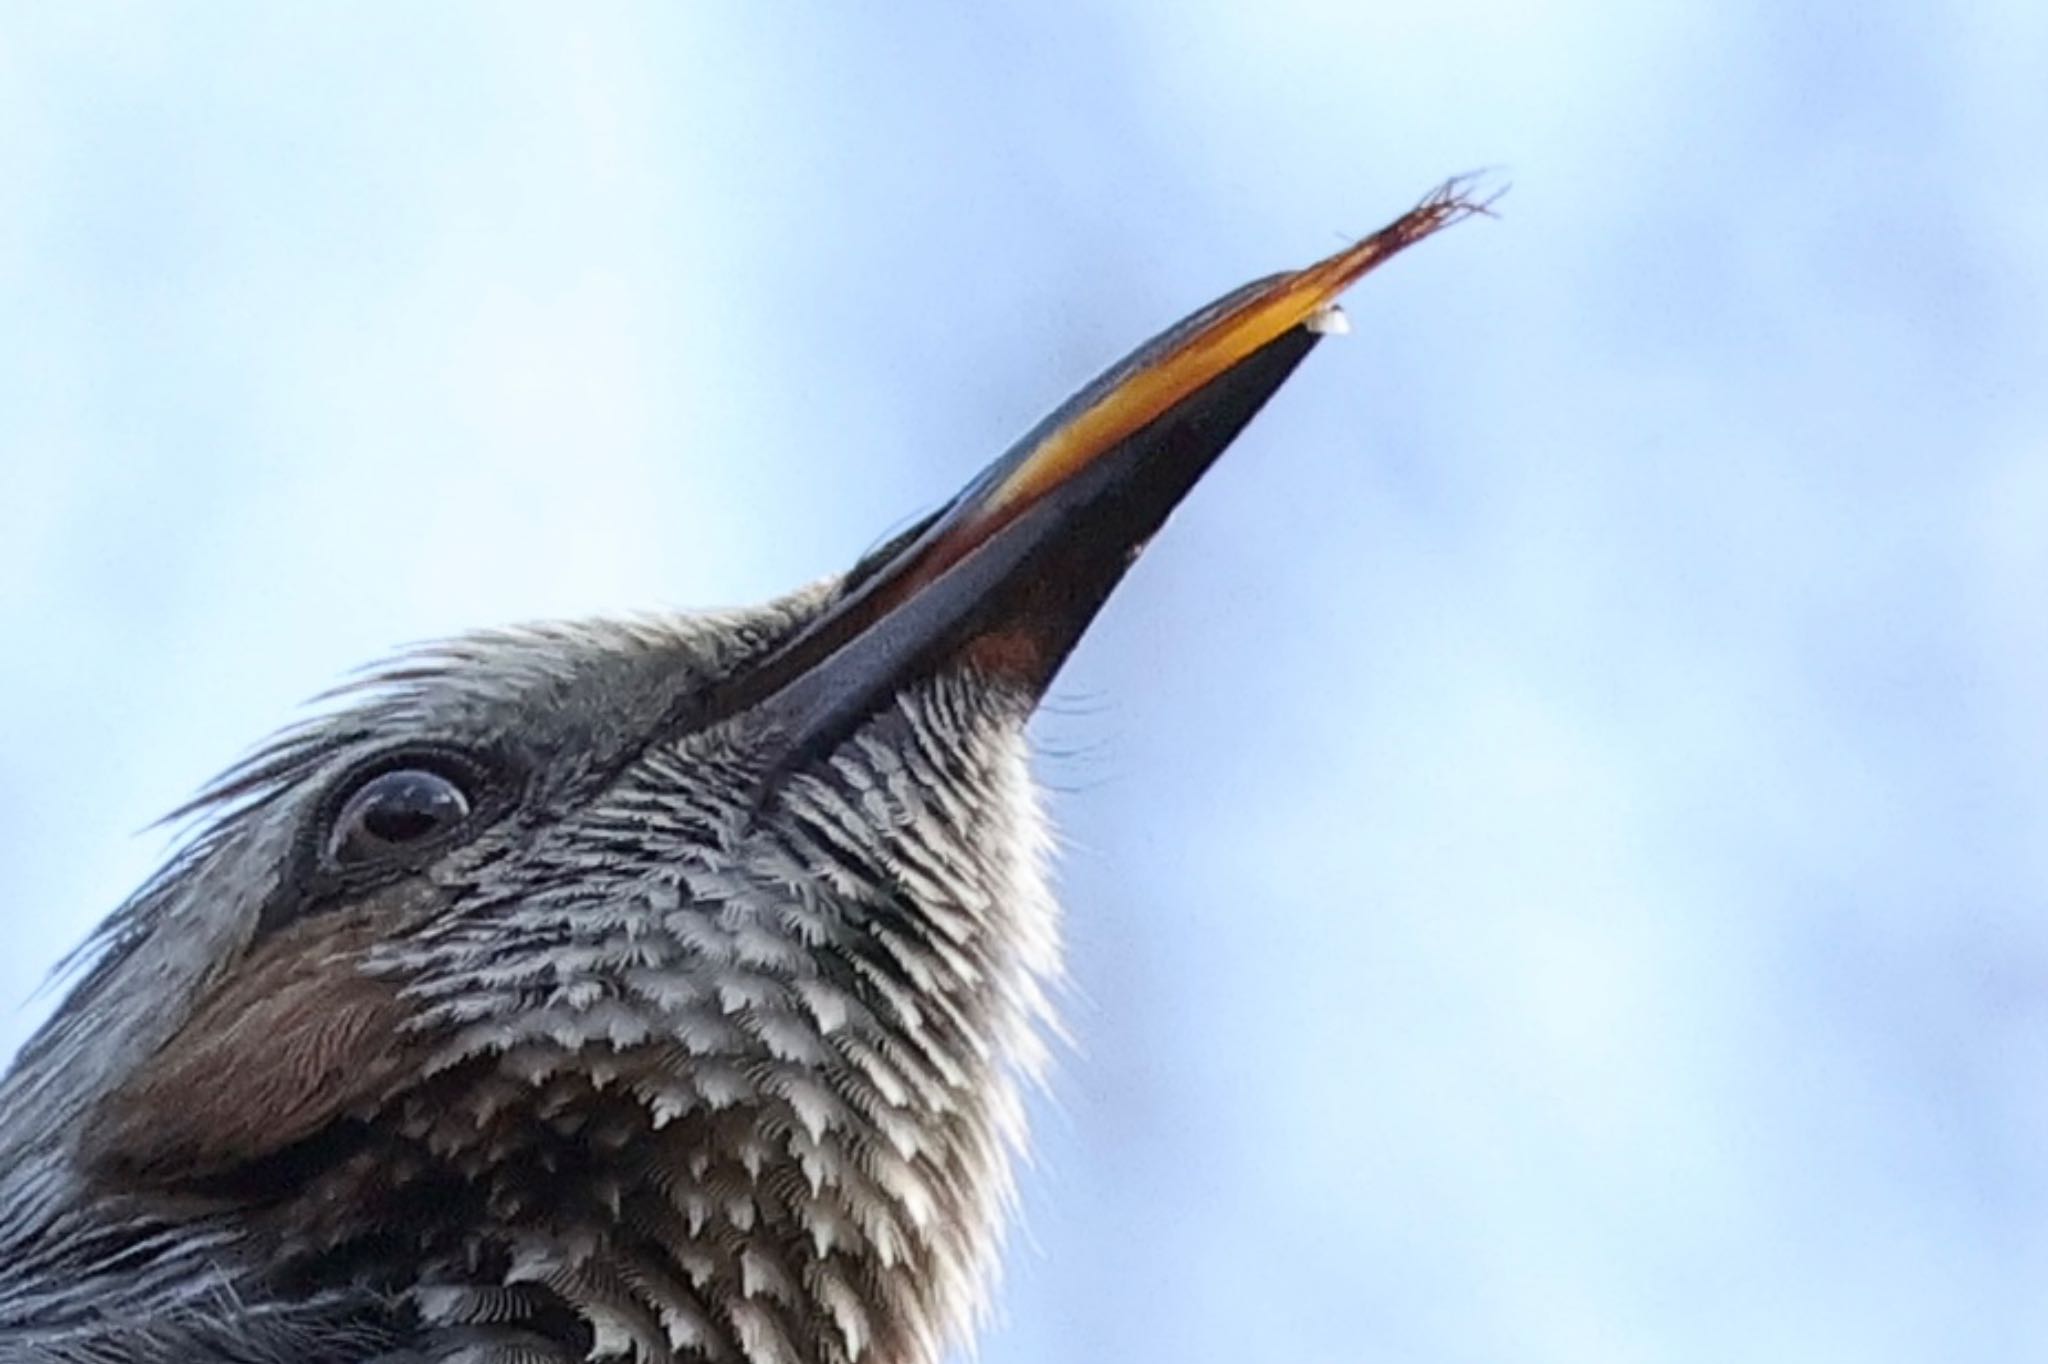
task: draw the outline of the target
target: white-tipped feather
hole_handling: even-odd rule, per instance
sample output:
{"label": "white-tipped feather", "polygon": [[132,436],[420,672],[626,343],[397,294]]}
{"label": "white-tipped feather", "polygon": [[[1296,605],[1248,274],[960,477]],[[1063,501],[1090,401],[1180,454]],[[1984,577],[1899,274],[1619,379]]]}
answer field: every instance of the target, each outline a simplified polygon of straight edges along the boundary
{"label": "white-tipped feather", "polygon": [[[0,1102],[36,1104],[49,1129],[0,1128],[0,1358],[69,1363],[146,1357],[56,1347],[21,1355],[17,1322],[149,1319],[165,1341],[201,1340],[226,1293],[244,1324],[276,1263],[312,1263],[345,1238],[357,1193],[392,1198],[423,1246],[403,1303],[340,1287],[278,1306],[266,1364],[351,1364],[416,1328],[420,1360],[565,1361],[533,1323],[543,1301],[580,1320],[591,1358],[779,1364],[933,1364],[982,1312],[1023,1129],[1018,1090],[1041,1066],[1059,938],[1020,731],[1029,701],[944,673],[907,694],[824,761],[789,775],[765,812],[746,727],[714,727],[648,746],[643,737],[693,675],[712,675],[816,609],[816,591],[761,615],[499,633],[432,649],[344,692],[330,721],[297,729],[221,784],[222,821],[110,928],[100,974],[0,1087]],[[373,1135],[354,1162],[310,1171],[289,1201],[260,1241],[226,1218],[171,1225],[83,1197],[58,1133],[154,1048],[250,940],[271,884],[244,880],[241,858],[275,865],[338,771],[409,734],[580,721],[579,687],[622,714],[615,762],[547,810],[542,826],[459,850],[433,872],[431,908],[406,909],[354,965],[404,1002],[403,1045],[419,1047],[413,1080],[366,1099],[347,1117]],[[68,1237],[65,1287],[37,1275],[57,1237]],[[475,1201],[442,1209],[432,1179],[462,1182]],[[371,1342],[347,1356],[303,1347],[313,1339]],[[95,1032],[79,1025],[86,1007],[112,1012]],[[371,1324],[336,1329],[327,1318],[350,1312]],[[138,978],[170,983],[170,992],[126,989]],[[168,1014],[122,1011],[145,997]]]}

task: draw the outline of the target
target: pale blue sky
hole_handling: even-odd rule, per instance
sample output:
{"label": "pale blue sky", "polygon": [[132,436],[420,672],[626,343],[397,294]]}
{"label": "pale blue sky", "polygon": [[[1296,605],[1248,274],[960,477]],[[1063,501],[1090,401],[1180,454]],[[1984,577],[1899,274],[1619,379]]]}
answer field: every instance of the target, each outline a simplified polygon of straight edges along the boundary
{"label": "pale blue sky", "polygon": [[1211,295],[1378,225],[1453,170],[1503,166],[1506,214],[1424,246],[1353,296],[1354,335],[1323,347],[1153,547],[1066,671],[1040,735],[1064,833],[1078,1042],[1047,1101],[989,1364],[1071,1361],[2005,1361],[2048,1355],[2048,176],[2048,10],[2038,5],[1267,4],[1038,7],[1003,18],[951,6],[357,7],[10,5],[0,10],[0,914],[0,1052],[34,1026],[38,979],[162,854],[146,825],[345,669],[416,637],[540,615],[752,600],[841,565],[936,500],[1105,361]]}

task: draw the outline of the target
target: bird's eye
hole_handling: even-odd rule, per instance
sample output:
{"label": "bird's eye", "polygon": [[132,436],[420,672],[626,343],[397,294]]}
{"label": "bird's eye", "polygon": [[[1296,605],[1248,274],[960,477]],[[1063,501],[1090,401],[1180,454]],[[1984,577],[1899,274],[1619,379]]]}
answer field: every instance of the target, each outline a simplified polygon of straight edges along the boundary
{"label": "bird's eye", "polygon": [[421,768],[403,768],[383,772],[367,780],[345,801],[336,817],[328,845],[329,859],[338,866],[349,866],[399,854],[433,842],[462,824],[471,815],[471,800],[461,787],[444,774]]}

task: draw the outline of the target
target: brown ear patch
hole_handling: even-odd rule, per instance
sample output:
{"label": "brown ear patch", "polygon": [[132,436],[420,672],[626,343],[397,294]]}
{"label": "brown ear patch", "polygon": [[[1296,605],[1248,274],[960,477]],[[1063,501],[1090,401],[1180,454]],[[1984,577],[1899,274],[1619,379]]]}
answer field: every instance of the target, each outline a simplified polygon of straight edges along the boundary
{"label": "brown ear patch", "polygon": [[367,914],[301,923],[264,941],[221,982],[174,1037],[94,1113],[80,1150],[87,1167],[122,1182],[161,1188],[212,1180],[312,1137],[337,1118],[366,1106],[387,1091],[405,1064],[401,1003],[393,984],[363,974],[362,953],[375,939]]}

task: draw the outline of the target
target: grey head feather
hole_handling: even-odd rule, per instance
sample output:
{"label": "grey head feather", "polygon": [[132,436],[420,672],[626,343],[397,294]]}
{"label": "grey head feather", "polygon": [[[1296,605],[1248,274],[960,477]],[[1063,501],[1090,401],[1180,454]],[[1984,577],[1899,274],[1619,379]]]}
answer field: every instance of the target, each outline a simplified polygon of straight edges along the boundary
{"label": "grey head feather", "polygon": [[[202,822],[183,851],[99,931],[82,978],[0,1085],[0,1361],[93,1362],[459,1360],[931,1361],[981,1312],[1023,1127],[1017,1087],[1039,1065],[1058,938],[1021,734],[1033,697],[960,665],[909,686],[830,751],[765,783],[774,738],[747,716],[699,726],[692,698],[809,622],[838,592],[829,582],[755,611],[545,626],[469,636],[412,653],[352,684],[217,781],[188,812]],[[460,754],[496,782],[488,825],[395,878],[360,886],[322,881],[319,831],[341,789],[368,765],[416,753]],[[209,1043],[172,1093],[153,1083],[205,1007]],[[364,1038],[325,1035],[367,989],[380,1027]],[[301,1089],[339,1089],[346,1100],[307,1126]],[[234,1012],[238,973],[271,972]],[[272,1149],[261,1128],[269,1104],[289,1136]],[[306,961],[356,982],[332,995]]]}

